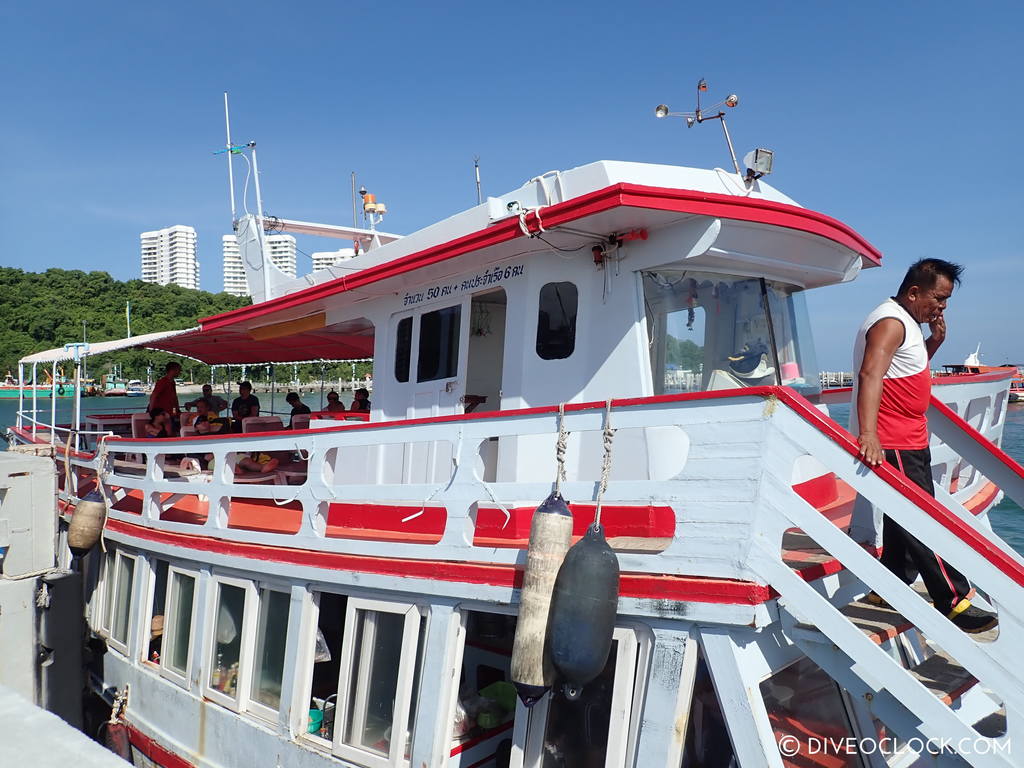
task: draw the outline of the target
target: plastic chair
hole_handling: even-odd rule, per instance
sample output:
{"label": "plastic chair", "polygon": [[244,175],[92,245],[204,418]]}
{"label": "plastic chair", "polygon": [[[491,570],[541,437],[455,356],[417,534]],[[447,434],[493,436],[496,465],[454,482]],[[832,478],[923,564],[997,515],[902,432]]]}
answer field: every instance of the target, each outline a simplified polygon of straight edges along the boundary
{"label": "plastic chair", "polygon": [[149,416],[148,412],[142,412],[140,413],[133,413],[131,416],[131,420],[132,438],[146,438],[145,426],[149,421]]}
{"label": "plastic chair", "polygon": [[242,418],[242,433],[278,431],[283,430],[283,424],[281,419],[276,416],[259,416]]}
{"label": "plastic chair", "polygon": [[311,414],[297,414],[292,417],[292,428],[296,430],[303,429],[308,429],[311,416]]}

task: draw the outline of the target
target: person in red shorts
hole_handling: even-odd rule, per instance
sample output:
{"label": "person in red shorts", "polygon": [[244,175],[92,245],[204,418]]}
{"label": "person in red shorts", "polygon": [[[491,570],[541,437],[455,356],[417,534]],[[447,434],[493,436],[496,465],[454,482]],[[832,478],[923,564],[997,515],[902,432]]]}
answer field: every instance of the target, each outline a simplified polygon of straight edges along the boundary
{"label": "person in red shorts", "polygon": [[165,373],[155,384],[150,397],[147,410],[151,412],[155,409],[162,409],[169,414],[171,422],[170,432],[174,435],[178,434],[180,413],[178,397],[176,391],[175,378],[181,373],[181,364],[171,361],[165,367]]}
{"label": "person in red shorts", "polygon": [[[963,270],[962,266],[939,259],[921,259],[910,267],[896,295],[872,310],[858,332],[854,352],[854,388],[851,413],[851,432],[857,436],[862,459],[873,467],[888,462],[927,493],[934,496],[927,418],[931,389],[930,360],[947,336],[943,313]],[[882,563],[905,583],[912,584],[920,574],[935,607],[966,633],[980,633],[997,625],[998,616],[970,604],[971,585],[964,576],[890,518],[884,516]],[[866,597],[869,602],[882,606],[884,600],[873,591]],[[928,323],[931,335],[926,341],[921,330],[922,323]]]}

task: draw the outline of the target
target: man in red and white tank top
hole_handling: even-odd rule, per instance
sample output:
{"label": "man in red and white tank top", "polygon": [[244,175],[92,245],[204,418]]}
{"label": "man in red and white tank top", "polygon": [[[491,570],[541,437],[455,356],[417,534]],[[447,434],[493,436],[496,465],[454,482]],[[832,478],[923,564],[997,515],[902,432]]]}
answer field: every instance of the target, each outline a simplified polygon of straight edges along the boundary
{"label": "man in red and white tank top", "polygon": [[[854,349],[854,388],[851,413],[851,432],[858,437],[862,460],[875,467],[886,461],[934,497],[926,413],[931,389],[930,359],[945,339],[946,329],[943,313],[962,272],[962,266],[938,259],[923,259],[910,266],[896,296],[887,300],[871,312],[859,330]],[[968,596],[972,588],[965,577],[887,516],[883,522],[883,542],[882,563],[907,584],[913,583],[920,573],[935,606],[965,632],[978,633],[995,626],[998,617],[971,604]],[[929,324],[930,338],[924,339],[920,324]],[[868,601],[882,605],[881,597],[871,592]]]}

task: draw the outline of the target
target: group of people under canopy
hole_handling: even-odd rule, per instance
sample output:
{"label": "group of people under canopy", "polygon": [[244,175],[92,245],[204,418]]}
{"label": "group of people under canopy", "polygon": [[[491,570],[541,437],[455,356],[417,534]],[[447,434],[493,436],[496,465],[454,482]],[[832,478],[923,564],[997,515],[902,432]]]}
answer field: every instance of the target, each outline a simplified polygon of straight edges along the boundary
{"label": "group of people under canopy", "polygon": [[[158,379],[150,396],[147,411],[150,417],[145,427],[145,435],[154,438],[178,437],[182,426],[192,426],[199,435],[233,432],[242,432],[242,420],[249,417],[259,417],[261,405],[249,381],[239,382],[239,395],[231,402],[229,415],[220,415],[230,406],[226,400],[213,392],[212,384],[203,385],[201,397],[179,405],[175,380],[181,372],[181,364],[172,361],[166,365],[164,375]],[[356,413],[369,413],[371,405],[367,388],[359,388],[354,393],[354,398],[349,409],[341,402],[339,394],[332,390],[327,395],[327,405],[323,410],[329,413],[349,412]],[[311,408],[303,402],[297,391],[287,393],[286,400],[291,408],[288,429],[293,428],[294,416],[313,413]],[[195,414],[188,412],[194,407]]]}

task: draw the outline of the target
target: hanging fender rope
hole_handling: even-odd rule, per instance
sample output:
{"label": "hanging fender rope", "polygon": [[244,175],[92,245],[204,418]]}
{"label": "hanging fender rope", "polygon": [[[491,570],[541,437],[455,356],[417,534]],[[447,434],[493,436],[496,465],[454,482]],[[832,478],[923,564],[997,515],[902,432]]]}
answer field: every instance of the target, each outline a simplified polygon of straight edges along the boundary
{"label": "hanging fender rope", "polygon": [[558,413],[558,435],[556,445],[556,457],[557,467],[555,487],[555,491],[560,494],[561,483],[566,480],[565,458],[567,449],[567,444],[568,434],[565,427],[565,404],[560,402]]}
{"label": "hanging fender rope", "polygon": [[[520,212],[518,218],[520,228],[524,235],[530,238],[535,238],[547,232],[542,223],[540,213],[540,207]],[[526,219],[530,212],[534,213],[536,221],[536,231],[530,230],[527,224]]]}
{"label": "hanging fender rope", "polygon": [[594,525],[600,528],[602,511],[603,495],[606,491],[610,474],[612,461],[612,451],[613,439],[615,430],[611,427],[611,411],[612,401],[609,397],[606,403],[605,416],[605,424],[603,432],[603,453],[601,475],[597,498]]}
{"label": "hanging fender rope", "polygon": [[108,450],[107,439],[112,436],[112,432],[99,436],[99,443],[97,451],[96,486],[104,502],[104,510],[100,533],[100,542],[101,550],[105,555],[107,551],[105,541],[105,531],[112,503],[109,497],[106,485],[103,478],[104,469],[108,460]]}

